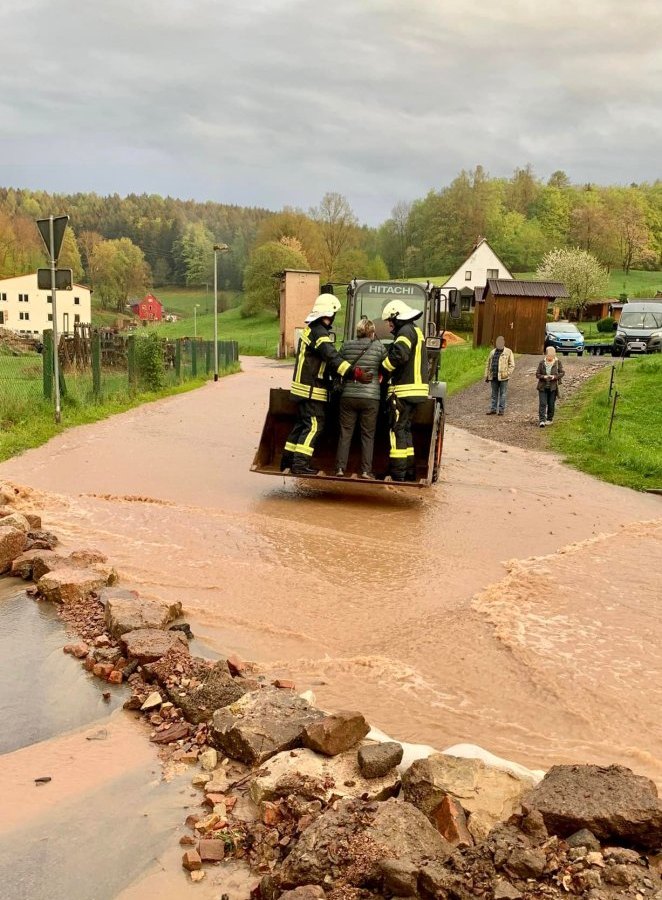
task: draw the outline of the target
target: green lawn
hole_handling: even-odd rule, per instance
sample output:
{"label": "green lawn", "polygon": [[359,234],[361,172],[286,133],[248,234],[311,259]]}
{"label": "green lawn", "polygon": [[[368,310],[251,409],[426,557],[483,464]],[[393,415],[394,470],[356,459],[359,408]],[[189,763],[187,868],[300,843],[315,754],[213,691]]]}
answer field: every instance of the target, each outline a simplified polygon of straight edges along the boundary
{"label": "green lawn", "polygon": [[[608,299],[618,298],[620,294],[625,293],[631,298],[638,297],[653,297],[658,289],[662,292],[662,272],[656,271],[637,271],[631,270],[627,276],[623,270],[613,269],[610,274],[607,296]],[[525,280],[536,280],[536,272],[525,272],[523,273],[515,273],[515,278]],[[442,285],[449,276],[430,276],[430,281],[437,285]],[[426,281],[428,277],[418,277],[407,280],[414,281]]]}
{"label": "green lawn", "polygon": [[[71,427],[94,422],[154,400],[192,390],[204,384],[209,378],[205,375],[177,384],[172,383],[159,392],[142,391],[132,393],[128,388],[126,374],[108,373],[102,377],[102,388],[105,392],[105,398],[96,401],[91,399],[91,376],[67,377],[67,395],[62,401],[62,422],[57,426],[54,421],[53,405],[43,399],[41,373],[31,385],[24,385],[24,390],[30,395],[3,394],[3,386],[0,381],[0,461],[47,442],[50,438]],[[239,363],[221,371],[221,376],[239,371]]]}
{"label": "green lawn", "polygon": [[591,379],[570,401],[559,408],[554,427],[546,433],[551,447],[561,453],[566,461],[574,467],[607,481],[640,490],[651,488],[662,489],[662,354],[626,359],[624,366],[616,362],[615,389],[619,392],[612,433],[608,434],[611,405],[608,396],[610,366]]}
{"label": "green lawn", "polygon": [[449,396],[467,387],[471,384],[483,378],[484,369],[489,350],[485,348],[474,348],[468,343],[450,346],[442,352],[439,379],[447,383]]}

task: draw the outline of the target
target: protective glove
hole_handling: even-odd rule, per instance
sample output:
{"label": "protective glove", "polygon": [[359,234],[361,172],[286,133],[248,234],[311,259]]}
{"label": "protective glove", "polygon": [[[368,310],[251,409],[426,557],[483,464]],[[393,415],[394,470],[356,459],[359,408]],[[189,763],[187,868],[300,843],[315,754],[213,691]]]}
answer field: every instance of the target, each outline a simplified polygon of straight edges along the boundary
{"label": "protective glove", "polygon": [[355,380],[362,384],[370,384],[373,380],[373,374],[370,372],[365,372],[358,366],[353,369],[353,375]]}

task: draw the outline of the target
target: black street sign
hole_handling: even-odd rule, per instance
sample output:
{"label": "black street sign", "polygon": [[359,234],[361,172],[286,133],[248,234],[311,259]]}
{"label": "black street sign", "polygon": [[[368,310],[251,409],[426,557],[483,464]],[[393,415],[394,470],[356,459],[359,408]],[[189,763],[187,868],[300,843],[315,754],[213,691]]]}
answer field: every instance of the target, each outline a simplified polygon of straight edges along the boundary
{"label": "black street sign", "polygon": [[[55,274],[56,290],[71,290],[73,283],[72,277],[73,273],[71,268],[55,269]],[[39,290],[52,290],[51,268],[38,268],[37,273]]]}
{"label": "black street sign", "polygon": [[[53,232],[54,240],[53,255],[52,257],[56,262],[60,253],[64,235],[69,219],[69,215],[53,216]],[[50,218],[37,220],[37,225],[45,245],[50,257],[51,253],[50,238]]]}

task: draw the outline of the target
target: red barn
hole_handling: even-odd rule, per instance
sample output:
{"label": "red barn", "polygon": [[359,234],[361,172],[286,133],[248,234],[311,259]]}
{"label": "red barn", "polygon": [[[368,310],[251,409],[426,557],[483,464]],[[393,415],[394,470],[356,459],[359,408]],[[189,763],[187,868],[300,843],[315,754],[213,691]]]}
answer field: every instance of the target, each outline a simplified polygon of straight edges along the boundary
{"label": "red barn", "polygon": [[149,293],[141,300],[131,304],[131,311],[142,320],[149,321],[161,321],[163,317],[163,305],[153,294]]}

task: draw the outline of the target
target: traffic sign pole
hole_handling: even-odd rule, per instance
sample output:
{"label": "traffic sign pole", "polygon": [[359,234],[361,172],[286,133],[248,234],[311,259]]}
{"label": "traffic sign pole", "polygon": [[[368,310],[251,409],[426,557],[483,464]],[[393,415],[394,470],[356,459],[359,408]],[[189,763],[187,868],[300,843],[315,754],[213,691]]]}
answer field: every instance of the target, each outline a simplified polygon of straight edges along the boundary
{"label": "traffic sign pole", "polygon": [[55,239],[54,230],[54,218],[51,214],[49,218],[49,246],[51,274],[52,307],[53,311],[54,370],[55,394],[55,420],[56,424],[60,424],[61,420],[61,405],[59,371],[59,348],[57,323],[56,278]]}

